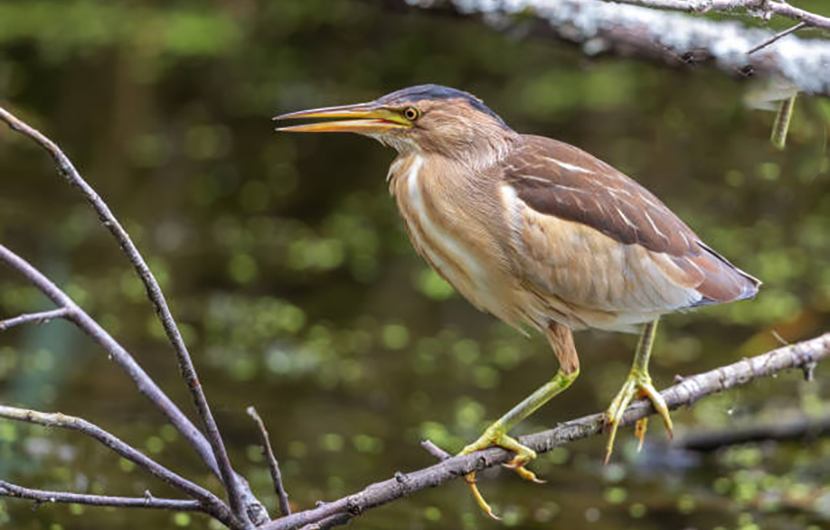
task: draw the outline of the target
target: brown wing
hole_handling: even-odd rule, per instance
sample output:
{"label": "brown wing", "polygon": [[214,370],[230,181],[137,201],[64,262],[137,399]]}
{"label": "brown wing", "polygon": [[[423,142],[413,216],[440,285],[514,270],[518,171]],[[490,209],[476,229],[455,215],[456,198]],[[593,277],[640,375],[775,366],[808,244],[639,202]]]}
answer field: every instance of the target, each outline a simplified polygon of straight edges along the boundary
{"label": "brown wing", "polygon": [[727,302],[754,296],[761,282],[741,271],[700,241],[697,235],[650,192],[614,168],[580,149],[548,138],[525,135],[522,144],[506,160],[506,179],[521,200],[536,212],[588,226],[625,245],[637,245],[671,260],[682,273],[681,283],[694,286],[702,298],[695,305]]}

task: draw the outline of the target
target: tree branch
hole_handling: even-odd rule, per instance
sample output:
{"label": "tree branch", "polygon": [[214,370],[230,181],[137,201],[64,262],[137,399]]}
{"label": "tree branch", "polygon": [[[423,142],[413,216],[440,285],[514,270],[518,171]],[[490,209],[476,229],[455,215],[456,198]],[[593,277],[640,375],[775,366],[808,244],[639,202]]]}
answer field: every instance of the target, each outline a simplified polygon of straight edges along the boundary
{"label": "tree branch", "polygon": [[802,417],[789,422],[749,426],[744,428],[720,430],[700,433],[692,433],[671,443],[671,447],[692,451],[707,452],[713,451],[727,446],[772,440],[776,441],[803,440],[815,439],[830,434],[830,415],[819,418]]}
{"label": "tree branch", "polygon": [[[30,139],[49,153],[54,160],[61,174],[71,185],[79,190],[96,212],[103,225],[112,233],[145,286],[149,298],[176,353],[180,371],[190,391],[206,435],[202,434],[152,381],[121,346],[59,290],[53,284],[51,290],[58,299],[45,292],[55,303],[68,309],[75,318],[76,323],[87,331],[94,330],[95,334],[89,333],[116,358],[112,350],[118,350],[122,365],[139,385],[153,390],[151,399],[167,414],[177,416],[177,421],[173,422],[214,472],[220,477],[227,491],[232,510],[241,521],[247,522],[250,516],[255,524],[266,521],[267,514],[242,478],[237,476],[232,468],[225,446],[201,385],[198,379],[194,365],[160,287],[146,263],[129,236],[106,204],[89,184],[79,174],[72,163],[55,143],[38,131],[4,109],[0,107],[0,118],[13,130]],[[142,375],[140,384],[133,375]],[[25,264],[36,273],[30,265]]]}
{"label": "tree branch", "polygon": [[268,432],[261,417],[253,406],[249,406],[246,411],[249,415],[256,423],[259,431],[262,442],[262,452],[266,457],[273,484],[278,498],[280,510],[283,516],[291,515],[291,510],[287,493],[283,483],[279,465],[272,448]]}
{"label": "tree branch", "polygon": [[790,5],[784,2],[769,0],[604,0],[610,3],[618,3],[642,6],[655,9],[677,11],[696,14],[701,14],[711,12],[731,13],[737,10],[742,10],[753,15],[759,14],[766,17],[776,15],[798,21],[813,27],[830,30],[830,18],[819,15]]}
{"label": "tree branch", "polygon": [[12,318],[0,321],[0,333],[13,327],[29,323],[44,324],[59,318],[65,318],[69,316],[69,311],[65,308],[60,308],[58,309],[29,314],[25,314]]}
{"label": "tree branch", "polygon": [[[823,39],[800,39],[791,35],[778,41],[776,46],[762,45],[757,52],[750,54],[746,52],[772,39],[776,34],[767,30],[747,27],[737,22],[713,20],[648,8],[653,7],[696,14],[714,10],[723,11],[760,9],[761,1],[718,0],[691,2],[676,0],[624,0],[620,3],[600,0],[405,0],[410,4],[462,15],[479,15],[501,31],[521,29],[523,33],[555,38],[579,45],[587,55],[614,54],[650,60],[676,67],[697,66],[704,63],[711,64],[733,76],[740,77],[763,75],[785,80],[798,89],[812,94],[830,96],[830,41]],[[769,11],[821,29],[830,29],[830,19],[803,11],[781,2],[768,1]]]}
{"label": "tree branch", "polygon": [[83,419],[58,413],[45,413],[32,410],[0,405],[0,417],[46,426],[63,428],[80,432],[89,436],[115,452],[124,458],[133,462],[156,477],[200,502],[204,506],[205,510],[230,527],[232,516],[227,506],[218,498],[210,492],[175,473],[137,450],[110,433]]}
{"label": "tree branch", "polygon": [[[472,472],[506,463],[512,458],[512,454],[500,448],[491,448],[468,455],[452,457],[432,466],[406,474],[396,473],[394,478],[371,485],[359,492],[329,503],[270,522],[259,528],[263,530],[293,530],[310,525],[335,522],[339,524],[366,511],[427,488],[435,487]],[[830,357],[830,332],[816,338],[787,346],[704,373],[682,379],[679,383],[660,393],[671,409],[692,405],[701,398],[739,386],[763,377],[768,377],[788,369],[798,368],[807,371],[818,362]],[[522,437],[520,441],[538,453],[548,452],[554,448],[571,442],[600,434],[604,426],[604,414],[595,414],[561,424],[556,428]],[[625,413],[622,424],[627,425],[655,413],[650,402],[641,400],[632,404]],[[441,452],[430,451],[437,457]]]}
{"label": "tree branch", "polygon": [[149,495],[143,498],[129,497],[106,496],[50,491],[25,488],[5,481],[0,480],[0,496],[28,499],[35,501],[35,506],[45,503],[68,503],[107,507],[126,508],[160,509],[180,511],[204,511],[203,506],[197,501],[189,500],[167,499],[155,498]]}

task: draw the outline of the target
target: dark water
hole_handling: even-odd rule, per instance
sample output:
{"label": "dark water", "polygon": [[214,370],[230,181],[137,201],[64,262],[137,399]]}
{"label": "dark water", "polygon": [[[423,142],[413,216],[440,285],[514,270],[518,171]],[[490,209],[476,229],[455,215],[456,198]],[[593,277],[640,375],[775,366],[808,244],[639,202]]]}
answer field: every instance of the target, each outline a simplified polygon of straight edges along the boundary
{"label": "dark water", "polygon": [[[237,465],[272,510],[276,503],[245,406],[255,404],[269,426],[292,500],[300,509],[432,462],[417,443],[426,436],[451,451],[474,439],[485,425],[555,373],[555,359],[540,336],[529,340],[470,307],[427,269],[411,250],[383,180],[393,153],[366,139],[346,136],[276,135],[269,117],[301,108],[368,100],[403,86],[432,81],[473,91],[518,131],[547,135],[578,145],[619,167],[655,192],[712,246],[766,283],[757,300],[667,317],[661,329],[652,372],[658,386],[668,385],[675,374],[697,373],[776,346],[773,330],[789,341],[816,336],[830,325],[830,164],[826,153],[830,106],[824,99],[799,98],[785,152],[776,151],[768,141],[774,113],[748,107],[744,100],[764,84],[734,81],[704,67],[689,73],[621,59],[589,60],[567,45],[498,33],[481,24],[366,2],[217,2],[209,9],[197,3],[0,2],[0,101],[57,140],[128,228],[164,284]],[[548,483],[535,487],[505,472],[486,473],[480,486],[509,526],[526,528],[679,529],[801,529],[830,527],[830,446],[825,440],[744,446],[701,457],[668,450],[662,428],[654,422],[644,452],[637,456],[629,431],[621,433],[614,464],[601,467],[602,439],[584,441],[539,458],[532,466]],[[0,241],[37,264],[112,332],[187,412],[191,408],[169,347],[119,249],[78,195],[57,177],[45,154],[4,129],[0,134]],[[0,342],[0,394],[3,403],[79,415],[106,428],[188,477],[217,486],[197,459],[93,342],[64,323],[7,331]],[[175,493],[79,435],[0,421],[0,476],[30,487],[123,495]],[[826,414],[830,372],[820,366],[811,385],[794,372],[703,401],[674,415],[677,435]],[[577,383],[517,429],[524,433],[603,409],[623,383],[636,337],[587,331],[577,337],[584,371]],[[208,527],[201,516],[49,506],[0,501],[0,522],[9,529],[83,529]],[[422,493],[368,514],[351,524],[360,529],[451,529],[500,528],[482,516],[461,483]],[[0,318],[48,307],[44,298],[7,269],[0,271]]]}

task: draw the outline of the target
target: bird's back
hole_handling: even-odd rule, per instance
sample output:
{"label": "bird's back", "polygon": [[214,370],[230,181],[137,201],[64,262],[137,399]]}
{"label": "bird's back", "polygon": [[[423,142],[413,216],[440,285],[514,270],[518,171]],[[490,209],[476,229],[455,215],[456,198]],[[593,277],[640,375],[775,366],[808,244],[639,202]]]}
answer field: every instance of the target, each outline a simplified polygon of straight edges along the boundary
{"label": "bird's back", "polygon": [[502,193],[513,235],[511,243],[520,273],[536,297],[552,297],[573,310],[574,318],[587,327],[623,329],[667,312],[704,305],[729,302],[755,296],[760,282],[736,267],[701,241],[697,235],[648,190],[612,167],[578,148],[548,138],[524,135],[521,142],[504,161]]}

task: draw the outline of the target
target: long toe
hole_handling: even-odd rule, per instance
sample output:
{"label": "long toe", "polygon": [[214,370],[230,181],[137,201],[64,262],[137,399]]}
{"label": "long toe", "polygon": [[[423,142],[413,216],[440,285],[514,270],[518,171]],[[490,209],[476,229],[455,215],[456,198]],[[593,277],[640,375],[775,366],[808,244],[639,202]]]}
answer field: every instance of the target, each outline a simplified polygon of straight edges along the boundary
{"label": "long toe", "polygon": [[609,431],[608,438],[606,443],[603,461],[606,466],[609,463],[614,447],[617,432],[621,421],[625,411],[637,392],[637,386],[631,374],[628,379],[612,402],[605,414],[605,420],[606,426]]}
{"label": "long toe", "polygon": [[648,398],[652,403],[655,409],[662,419],[669,438],[673,438],[673,426],[668,407],[662,396],[653,386],[650,381],[647,381],[642,384],[640,388],[640,394],[644,397]]}
{"label": "long toe", "polygon": [[501,518],[497,516],[482,495],[478,489],[475,476],[475,471],[463,477],[469,487],[473,496],[481,510],[485,512],[486,515],[495,520],[501,520]]}
{"label": "long toe", "polygon": [[[545,483],[532,472],[524,467],[537,456],[535,451],[507,435],[504,431],[497,428],[491,427],[486,430],[479,439],[464,448],[458,455],[465,455],[493,446],[501,447],[516,454],[514,458],[504,466],[514,471],[522,478],[538,484]],[[481,494],[476,484],[474,472],[464,477],[479,507],[491,518],[499,519]]]}
{"label": "long toe", "polygon": [[[606,423],[609,428],[609,435],[605,450],[604,463],[608,464],[612,454],[617,431],[625,412],[632,400],[636,397],[641,397],[649,399],[662,419],[670,439],[673,435],[673,425],[666,402],[661,395],[654,387],[647,373],[632,371],[623,387],[612,402],[606,414]],[[649,419],[644,418],[636,422],[635,429],[635,436],[639,439],[638,451],[642,448]]]}

